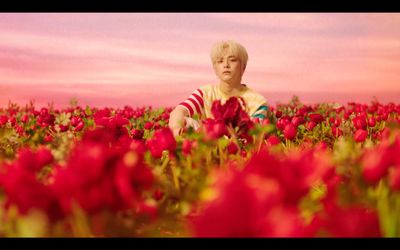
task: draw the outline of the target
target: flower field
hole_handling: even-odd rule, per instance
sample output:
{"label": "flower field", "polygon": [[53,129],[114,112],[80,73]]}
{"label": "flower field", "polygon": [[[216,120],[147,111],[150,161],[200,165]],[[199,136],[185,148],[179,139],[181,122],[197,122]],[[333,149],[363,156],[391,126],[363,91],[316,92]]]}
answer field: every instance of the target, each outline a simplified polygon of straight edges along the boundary
{"label": "flower field", "polygon": [[344,105],[325,103],[305,105],[295,97],[287,103],[269,107],[268,116],[265,120],[251,119],[242,109],[238,99],[232,98],[223,104],[215,101],[212,110],[215,119],[205,119],[197,131],[187,127],[181,136],[174,137],[167,125],[171,108],[138,107],[110,108],[82,107],[74,103],[64,109],[56,109],[51,106],[37,108],[33,103],[23,106],[12,103],[0,109],[0,237],[400,237],[400,104],[383,104],[373,100],[370,104],[350,103]]}

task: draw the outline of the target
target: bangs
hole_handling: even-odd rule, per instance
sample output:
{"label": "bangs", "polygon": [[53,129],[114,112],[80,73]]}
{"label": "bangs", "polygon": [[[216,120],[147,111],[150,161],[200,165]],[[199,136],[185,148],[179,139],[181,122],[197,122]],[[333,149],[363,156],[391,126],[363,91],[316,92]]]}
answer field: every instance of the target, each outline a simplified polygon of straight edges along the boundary
{"label": "bangs", "polygon": [[228,41],[229,42],[223,42],[216,44],[213,48],[211,52],[211,57],[213,64],[218,58],[222,58],[227,55],[232,55],[236,57],[236,58],[240,58],[239,53],[239,49],[237,45],[233,43]]}
{"label": "bangs", "polygon": [[226,56],[227,55],[232,55],[239,59],[244,67],[246,66],[248,59],[248,55],[246,49],[241,45],[235,42],[235,41],[230,40],[228,41],[222,41],[217,43],[213,46],[210,54],[211,60],[213,64],[216,62],[218,58],[222,58]]}

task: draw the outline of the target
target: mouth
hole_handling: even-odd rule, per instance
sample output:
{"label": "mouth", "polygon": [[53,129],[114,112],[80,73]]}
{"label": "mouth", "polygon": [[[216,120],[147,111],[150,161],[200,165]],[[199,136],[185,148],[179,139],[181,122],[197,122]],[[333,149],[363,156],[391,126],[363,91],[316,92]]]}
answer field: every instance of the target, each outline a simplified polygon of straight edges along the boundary
{"label": "mouth", "polygon": [[232,72],[228,71],[224,71],[223,74],[230,74]]}

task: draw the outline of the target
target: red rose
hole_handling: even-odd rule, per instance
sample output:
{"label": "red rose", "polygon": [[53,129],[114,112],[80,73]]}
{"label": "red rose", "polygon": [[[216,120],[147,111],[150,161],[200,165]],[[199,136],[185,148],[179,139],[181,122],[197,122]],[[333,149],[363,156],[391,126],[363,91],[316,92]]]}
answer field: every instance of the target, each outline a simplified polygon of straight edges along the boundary
{"label": "red rose", "polygon": [[399,191],[400,189],[400,165],[397,165],[390,169],[389,170],[389,184],[392,190],[395,191]]}
{"label": "red rose", "polygon": [[176,149],[176,142],[175,138],[172,133],[172,131],[168,128],[163,128],[159,130],[158,130],[154,133],[153,138],[148,140],[147,143],[153,157],[159,158],[161,157],[164,150],[173,151]]}
{"label": "red rose", "polygon": [[333,205],[328,211],[326,215],[322,217],[323,230],[328,232],[331,237],[382,237],[380,230],[379,219],[377,214],[374,210],[365,208],[360,206],[354,205],[350,207],[342,208]]}
{"label": "red rose", "polygon": [[133,139],[139,140],[143,138],[144,132],[143,130],[136,129],[132,129],[131,131],[131,135]]}
{"label": "red rose", "polygon": [[183,155],[185,155],[186,156],[191,154],[192,147],[192,143],[189,139],[185,139],[182,144],[182,151]]}
{"label": "red rose", "polygon": [[152,128],[154,125],[154,123],[150,121],[146,122],[144,125],[144,129],[148,129],[148,130]]}
{"label": "red rose", "polygon": [[320,122],[324,121],[324,117],[320,114],[309,114],[309,118],[312,119],[310,120],[318,124],[318,123],[322,123]]}
{"label": "red rose", "polygon": [[331,131],[333,135],[333,136],[338,137],[342,135],[343,133],[341,129],[337,127],[331,127]]}
{"label": "red rose", "polygon": [[308,131],[312,131],[315,126],[317,125],[316,122],[312,121],[310,121],[306,123],[306,128]]}
{"label": "red rose", "polygon": [[233,142],[230,142],[227,147],[228,153],[231,154],[236,154],[239,150],[239,148],[237,144]]}
{"label": "red rose", "polygon": [[292,124],[290,123],[286,125],[284,129],[283,133],[286,139],[291,140],[295,138],[297,134],[297,128]]}
{"label": "red rose", "polygon": [[364,142],[368,134],[368,132],[367,131],[362,129],[358,129],[354,134],[354,140],[357,142]]}
{"label": "red rose", "polygon": [[341,119],[340,118],[336,118],[334,121],[334,126],[339,127],[341,123]]}
{"label": "red rose", "polygon": [[376,121],[374,117],[370,117],[368,120],[368,126],[370,127],[374,127],[376,125]]}
{"label": "red rose", "polygon": [[271,135],[267,140],[267,143],[270,145],[276,145],[280,143],[281,142],[279,138],[275,135]]}
{"label": "red rose", "polygon": [[365,119],[366,118],[362,116],[358,116],[354,118],[353,117],[352,121],[355,128],[359,130],[362,129],[366,129],[367,124]]}
{"label": "red rose", "polygon": [[296,116],[292,118],[291,123],[296,127],[300,126],[299,125],[304,123],[305,121],[303,117]]}
{"label": "red rose", "polygon": [[209,139],[217,139],[223,136],[224,135],[228,135],[228,131],[225,124],[222,121],[218,120],[211,119],[207,119],[202,121],[203,126],[207,135]]}
{"label": "red rose", "polygon": [[391,156],[387,153],[387,149],[383,148],[381,145],[380,147],[373,149],[366,150],[363,155],[361,160],[362,166],[362,174],[366,182],[371,184],[375,184],[382,178],[386,175],[391,164]]}

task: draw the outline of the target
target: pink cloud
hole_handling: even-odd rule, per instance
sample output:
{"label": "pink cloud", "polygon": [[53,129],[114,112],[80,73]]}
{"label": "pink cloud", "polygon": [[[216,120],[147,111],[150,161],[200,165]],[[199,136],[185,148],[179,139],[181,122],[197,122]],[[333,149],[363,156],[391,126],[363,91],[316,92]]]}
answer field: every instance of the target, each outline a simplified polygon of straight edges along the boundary
{"label": "pink cloud", "polygon": [[[76,95],[89,103],[103,104],[134,103],[143,104],[152,101],[161,105],[173,105],[200,85],[217,83],[210,64],[209,51],[214,42],[225,39],[234,39],[245,45],[249,53],[249,60],[243,82],[274,99],[271,95],[284,97],[299,93],[311,100],[313,94],[325,92],[339,93],[343,96],[358,98],[356,93],[361,92],[365,100],[376,92],[388,99],[399,92],[400,52],[399,44],[400,36],[400,15],[393,13],[376,14],[372,13],[222,13],[215,14],[199,13],[132,13],[112,14],[98,13],[94,14],[74,13],[61,14],[55,13],[2,13],[0,17],[0,93],[3,100],[10,98],[22,101],[36,97],[44,102],[48,97],[66,103],[70,97]],[[4,92],[5,84],[12,85],[12,91]]]}

